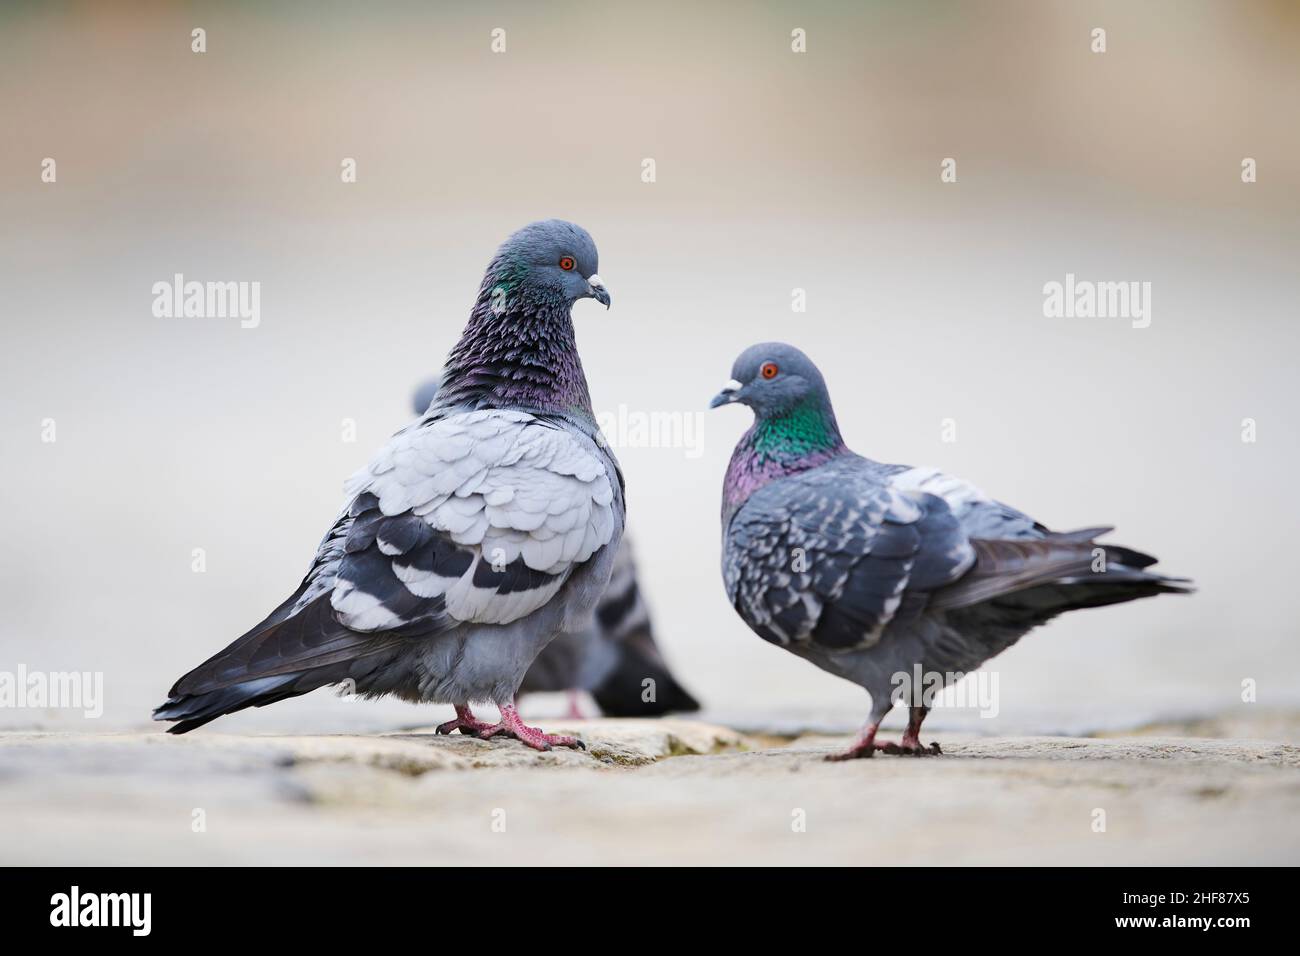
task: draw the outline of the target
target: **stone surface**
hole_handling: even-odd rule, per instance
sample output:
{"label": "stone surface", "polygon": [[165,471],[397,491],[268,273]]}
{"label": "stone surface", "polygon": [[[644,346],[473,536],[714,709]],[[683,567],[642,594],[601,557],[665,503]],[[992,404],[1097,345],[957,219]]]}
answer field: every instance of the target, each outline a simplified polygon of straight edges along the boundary
{"label": "stone surface", "polygon": [[1300,863],[1300,760],[1294,715],[1273,715],[1262,721],[1197,722],[1193,738],[1181,724],[1146,728],[1129,735],[1093,738],[940,736],[946,755],[936,758],[886,757],[832,764],[821,759],[848,738],[805,736],[792,740],[741,734],[725,728],[680,720],[551,721],[547,730],[581,734],[589,751],[534,752],[513,741],[434,736],[429,729],[370,735],[239,736],[203,731],[178,738],[159,733],[87,734],[15,732],[0,734],[0,864],[243,863],[494,865],[545,863],[821,864],[1062,863],[1098,864]]}

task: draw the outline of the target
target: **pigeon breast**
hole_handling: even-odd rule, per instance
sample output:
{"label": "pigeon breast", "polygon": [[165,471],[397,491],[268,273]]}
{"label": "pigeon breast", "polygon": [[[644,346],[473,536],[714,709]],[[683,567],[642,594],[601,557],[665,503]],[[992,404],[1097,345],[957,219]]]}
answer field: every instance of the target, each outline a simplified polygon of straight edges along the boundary
{"label": "pigeon breast", "polygon": [[621,523],[608,470],[600,452],[589,438],[520,411],[488,409],[458,412],[422,420],[398,433],[345,487],[351,501],[320,549],[313,585],[299,602],[305,604],[327,590],[339,621],[356,631],[436,632],[462,623],[507,624],[533,612],[552,599],[575,569],[614,539]]}

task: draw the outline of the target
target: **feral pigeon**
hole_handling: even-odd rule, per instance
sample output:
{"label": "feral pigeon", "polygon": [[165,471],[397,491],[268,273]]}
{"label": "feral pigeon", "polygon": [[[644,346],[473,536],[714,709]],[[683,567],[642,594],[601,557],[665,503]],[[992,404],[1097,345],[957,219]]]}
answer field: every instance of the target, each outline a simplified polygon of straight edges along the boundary
{"label": "feral pigeon", "polygon": [[[522,228],[502,245],[488,266],[464,332],[447,359],[437,400],[413,423],[400,431],[345,485],[346,500],[298,589],[256,627],[178,681],[154,719],[178,721],[170,732],[184,733],[227,713],[273,702],[341,682],[368,698],[391,694],[410,701],[452,704],[457,717],[437,728],[486,737],[508,734],[537,749],[583,745],[574,737],[550,735],[523,724],[512,702],[536,655],[558,634],[586,629],[614,565],[624,522],[623,478],[595,423],[569,311],[578,299],[611,300],[597,273],[597,249],[585,229],[552,219]],[[469,709],[473,702],[492,702],[502,712],[499,724],[480,722]]]}
{"label": "feral pigeon", "polygon": [[[745,623],[762,638],[866,689],[872,698],[870,717],[850,750],[831,759],[869,757],[876,751],[921,755],[940,751],[920,743],[919,730],[938,690],[1010,646],[1031,629],[1066,611],[1125,602],[1162,593],[1186,593],[1186,581],[1147,571],[1156,559],[1139,551],[1095,541],[1111,527],[1056,532],[988,496],[969,483],[934,469],[880,463],[851,452],[843,442],[823,377],[809,357],[788,344],[766,343],[750,347],[734,362],[731,382],[711,401],[711,408],[739,402],[754,410],[754,424],[737,443],[725,475],[722,502],[722,570],[728,598]],[[880,721],[899,700],[909,706],[909,721],[900,745],[875,740]]]}
{"label": "feral pigeon", "polygon": [[[654,717],[673,712],[694,712],[700,705],[673,675],[655,642],[648,608],[641,592],[629,535],[623,535],[609,583],[596,608],[593,624],[582,632],[561,634],[543,649],[525,676],[519,693],[569,691],[571,716],[580,716],[576,698],[578,690],[590,693],[604,715],[616,717]],[[423,414],[436,397],[441,379],[435,377],[419,386],[412,397],[415,414]]]}

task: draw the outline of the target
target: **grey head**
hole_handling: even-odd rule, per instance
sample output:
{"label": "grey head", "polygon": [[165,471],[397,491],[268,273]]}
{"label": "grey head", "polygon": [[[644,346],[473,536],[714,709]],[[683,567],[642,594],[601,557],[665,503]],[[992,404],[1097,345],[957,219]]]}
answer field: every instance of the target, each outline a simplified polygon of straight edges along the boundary
{"label": "grey head", "polygon": [[586,230],[573,223],[556,218],[532,223],[513,233],[501,246],[489,274],[489,279],[509,285],[513,278],[522,278],[530,291],[567,300],[570,304],[584,298],[593,298],[609,308],[610,296],[598,273],[598,254],[594,241]]}
{"label": "grey head", "polygon": [[593,298],[609,307],[610,296],[598,274],[598,253],[591,237],[583,228],[562,220],[545,220],[520,228],[502,243],[488,265],[467,324],[445,363],[436,403],[440,407],[518,408],[577,416],[587,428],[594,420],[587,384],[578,352],[571,311],[577,299]]}
{"label": "grey head", "polygon": [[823,376],[811,359],[800,350],[786,343],[766,342],[746,348],[733,363],[730,382],[710,401],[710,409],[737,402],[751,407],[759,419],[782,416],[801,406],[811,405],[830,410],[830,399]]}

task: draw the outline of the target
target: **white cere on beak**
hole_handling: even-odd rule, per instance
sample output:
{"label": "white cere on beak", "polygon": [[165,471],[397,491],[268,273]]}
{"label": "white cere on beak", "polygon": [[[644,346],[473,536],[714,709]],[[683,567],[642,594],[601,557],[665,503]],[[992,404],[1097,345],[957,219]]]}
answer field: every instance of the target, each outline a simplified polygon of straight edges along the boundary
{"label": "white cere on beak", "polygon": [[723,391],[737,391],[743,388],[743,383],[733,379],[727,382],[723,387]]}
{"label": "white cere on beak", "polygon": [[593,273],[588,278],[589,285],[594,288],[599,287],[603,287],[604,283],[598,274]]}

